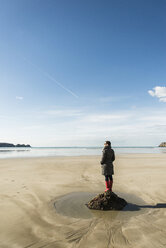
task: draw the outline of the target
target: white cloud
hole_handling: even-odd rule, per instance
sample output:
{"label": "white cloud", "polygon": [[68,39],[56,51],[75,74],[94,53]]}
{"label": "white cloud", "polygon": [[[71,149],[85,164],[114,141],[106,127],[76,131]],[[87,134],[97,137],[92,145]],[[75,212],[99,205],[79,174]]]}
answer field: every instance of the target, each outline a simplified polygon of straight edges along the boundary
{"label": "white cloud", "polygon": [[23,97],[21,96],[16,96],[16,99],[19,100],[23,100]]}
{"label": "white cloud", "polygon": [[39,129],[43,128],[43,126],[41,125],[33,125],[31,126],[24,126],[23,129],[27,130],[31,130],[36,129],[34,130]]}
{"label": "white cloud", "polygon": [[81,122],[90,123],[99,123],[97,124],[102,123],[111,122],[111,124],[114,120],[114,122],[118,121],[118,122],[128,118],[131,115],[123,113],[121,114],[122,113],[114,114],[107,113],[105,114],[90,114],[83,116],[85,117],[81,119]]}
{"label": "white cloud", "polygon": [[[116,111],[115,110],[90,112],[84,109],[70,108],[51,108],[41,112],[35,111],[27,117],[27,113],[20,118],[20,115],[13,114],[13,116],[10,116],[10,121],[2,117],[0,134],[1,140],[11,141],[14,143],[29,143],[33,146],[97,146],[103,144],[104,140],[109,139],[111,140],[113,145],[156,145],[166,140],[166,126],[165,105],[162,108],[158,109],[144,107],[141,109],[132,109]],[[13,128],[11,130],[11,124]],[[42,117],[42,121],[40,117]]]}
{"label": "white cloud", "polygon": [[166,87],[157,86],[152,89],[154,90],[149,90],[148,92],[151,96],[159,98],[159,101],[162,102],[166,102]]}
{"label": "white cloud", "polygon": [[127,99],[132,97],[130,96],[108,96],[104,97],[100,97],[99,100],[99,101],[104,103],[115,102],[126,100]]}
{"label": "white cloud", "polygon": [[58,110],[54,109],[50,109],[50,110],[43,111],[42,114],[54,117],[73,117],[82,115],[82,114],[81,110],[77,109],[64,109]]}
{"label": "white cloud", "polygon": [[164,98],[160,98],[159,101],[162,102],[166,102],[166,97]]}
{"label": "white cloud", "polygon": [[148,92],[151,96],[155,96],[155,93],[151,90],[148,91]]}

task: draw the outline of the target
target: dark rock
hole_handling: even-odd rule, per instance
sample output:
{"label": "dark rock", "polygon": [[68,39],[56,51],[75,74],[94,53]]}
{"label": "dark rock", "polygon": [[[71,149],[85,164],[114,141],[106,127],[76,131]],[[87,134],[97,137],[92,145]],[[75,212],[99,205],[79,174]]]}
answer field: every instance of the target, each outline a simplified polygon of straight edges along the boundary
{"label": "dark rock", "polygon": [[127,202],[123,199],[119,197],[114,193],[110,191],[108,191],[98,195],[89,202],[88,202],[87,206],[89,209],[100,210],[122,210],[127,204]]}
{"label": "dark rock", "polygon": [[159,146],[160,147],[166,147],[166,142],[162,142]]}

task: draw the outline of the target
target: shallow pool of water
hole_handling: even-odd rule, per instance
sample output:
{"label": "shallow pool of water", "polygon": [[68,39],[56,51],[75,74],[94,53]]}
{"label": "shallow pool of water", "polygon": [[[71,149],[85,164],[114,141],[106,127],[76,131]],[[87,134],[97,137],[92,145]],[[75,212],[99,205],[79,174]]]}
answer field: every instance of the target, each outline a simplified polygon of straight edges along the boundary
{"label": "shallow pool of water", "polygon": [[148,210],[147,206],[144,201],[140,198],[132,194],[118,193],[116,193],[119,197],[124,198],[128,203],[124,209],[120,211],[115,211],[111,210],[109,211],[91,210],[86,206],[86,202],[87,203],[97,195],[99,193],[79,192],[73,192],[68,194],[67,194],[57,199],[54,203],[55,208],[57,213],[66,216],[74,218],[81,218],[85,219],[92,218],[108,218],[112,219],[117,218],[117,217],[122,219],[141,214]]}

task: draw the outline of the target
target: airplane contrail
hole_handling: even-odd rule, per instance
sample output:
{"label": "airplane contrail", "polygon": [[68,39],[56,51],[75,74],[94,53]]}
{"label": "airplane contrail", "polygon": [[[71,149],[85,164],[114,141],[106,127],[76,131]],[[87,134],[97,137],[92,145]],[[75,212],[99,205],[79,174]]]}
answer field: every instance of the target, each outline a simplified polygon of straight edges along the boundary
{"label": "airplane contrail", "polygon": [[54,82],[63,89],[67,91],[69,93],[76,98],[78,98],[78,95],[77,95],[72,91],[59,82],[48,73],[40,68],[40,67],[35,64],[34,64],[30,61],[28,59],[24,58],[24,60],[34,67],[38,69],[38,71],[39,71],[49,79]]}

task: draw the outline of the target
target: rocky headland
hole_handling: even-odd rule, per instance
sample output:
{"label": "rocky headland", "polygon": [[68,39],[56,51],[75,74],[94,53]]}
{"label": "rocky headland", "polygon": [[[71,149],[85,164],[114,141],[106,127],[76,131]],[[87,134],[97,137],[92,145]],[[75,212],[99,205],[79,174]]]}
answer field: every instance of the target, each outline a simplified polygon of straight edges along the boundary
{"label": "rocky headland", "polygon": [[24,144],[19,144],[15,145],[11,143],[0,143],[0,147],[32,147],[28,144],[26,145]]}
{"label": "rocky headland", "polygon": [[162,142],[159,146],[160,147],[166,147],[166,142]]}

